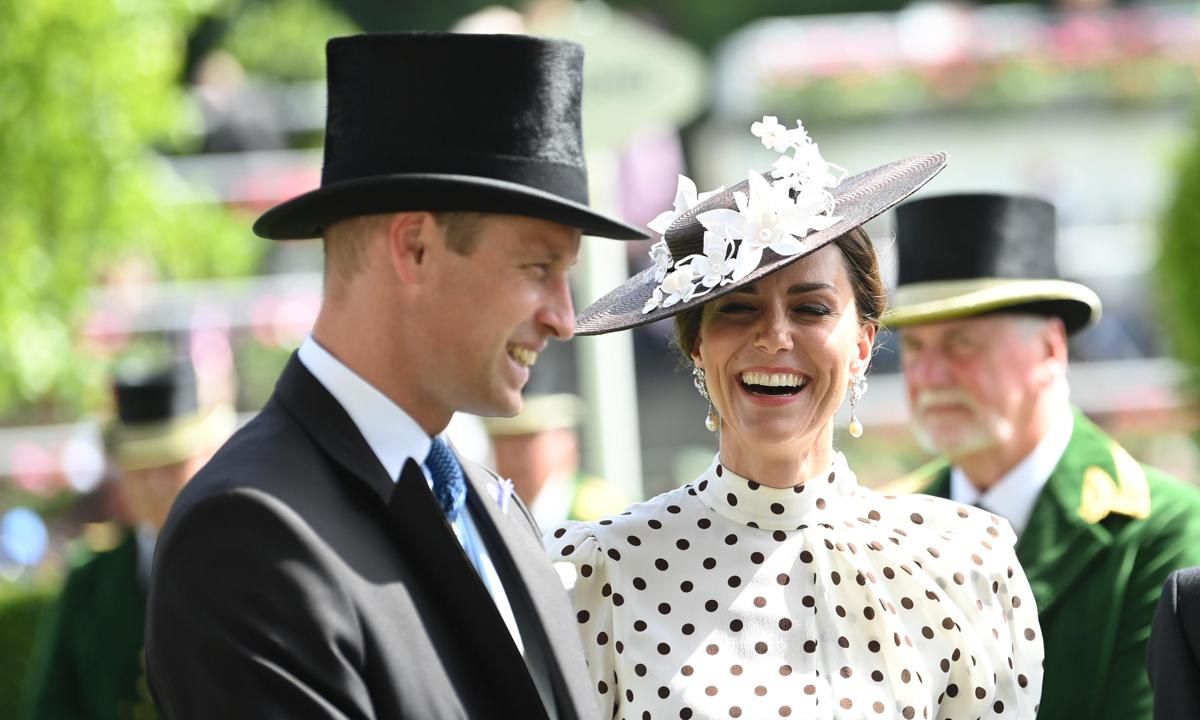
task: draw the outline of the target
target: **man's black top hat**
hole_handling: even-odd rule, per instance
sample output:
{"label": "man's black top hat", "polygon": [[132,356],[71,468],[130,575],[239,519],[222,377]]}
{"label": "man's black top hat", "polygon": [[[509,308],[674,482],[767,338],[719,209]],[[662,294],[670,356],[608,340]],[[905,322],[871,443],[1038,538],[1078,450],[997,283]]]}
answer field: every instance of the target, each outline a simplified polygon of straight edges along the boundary
{"label": "man's black top hat", "polygon": [[105,430],[105,448],[118,464],[127,470],[161,466],[183,461],[211,449],[226,438],[233,429],[235,418],[231,408],[219,407],[205,410],[200,407],[196,374],[193,365],[184,358],[164,368],[150,370],[128,366],[118,370],[113,385],[115,416]]}
{"label": "man's black top hat", "polygon": [[321,187],[269,209],[253,226],[259,236],[275,239],[315,238],[335,221],[361,215],[412,210],[463,211],[524,215],[579,228],[586,234],[623,239],[644,239],[641,230],[589,209],[581,126],[582,47],[567,41],[524,36],[429,33],[366,34],[332,39],[327,43],[328,105]]}
{"label": "man's black top hat", "polygon": [[127,371],[119,372],[113,386],[117,418],[122,424],[132,426],[163,422],[197,413],[199,407],[195,372],[192,363],[180,360],[168,367],[148,373]]}
{"label": "man's black top hat", "polygon": [[961,194],[921,198],[896,207],[896,225],[899,271],[893,307],[885,314],[884,323],[893,328],[999,312],[1013,312],[1060,317],[1071,334],[1097,321],[1102,310],[1099,298],[1089,287],[1060,279],[1055,258],[1056,220],[1054,206],[1038,198],[995,194]]}

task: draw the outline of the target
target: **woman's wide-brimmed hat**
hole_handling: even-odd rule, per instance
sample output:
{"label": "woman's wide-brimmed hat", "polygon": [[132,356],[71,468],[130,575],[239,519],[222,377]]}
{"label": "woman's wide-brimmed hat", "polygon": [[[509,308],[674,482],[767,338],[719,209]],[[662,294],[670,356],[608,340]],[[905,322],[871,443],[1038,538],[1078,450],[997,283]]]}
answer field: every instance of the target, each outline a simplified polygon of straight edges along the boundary
{"label": "woman's wide-brimmed hat", "polygon": [[335,221],[362,215],[406,211],[461,211],[523,215],[579,228],[586,234],[619,239],[644,239],[642,230],[590,209],[581,130],[582,47],[567,41],[524,36],[433,33],[390,33],[334,38],[327,43],[328,104],[321,187],[275,206],[258,219],[253,230],[262,237],[278,240],[316,238]]}
{"label": "woman's wide-brimmed hat", "polygon": [[1054,205],[1039,198],[999,194],[958,194],[924,198],[900,205],[896,211],[899,272],[893,305],[883,316],[884,325],[894,328],[1002,312],[1060,317],[1070,335],[1100,320],[1101,301],[1095,292],[1083,285],[1060,278],[1056,262],[1056,219]]}
{"label": "woman's wide-brimmed hat", "polygon": [[784,154],[766,174],[750,171],[747,181],[700,196],[691,180],[681,176],[674,210],[662,214],[649,226],[664,235],[649,251],[654,263],[585,309],[576,319],[577,335],[596,335],[639,326],[670,317],[756,281],[812,253],[898,204],[928,182],[946,165],[945,153],[912,156],[846,178],[843,169],[825,162],[801,125],[789,130],[769,116],[752,126],[752,132],[768,147]]}
{"label": "woman's wide-brimmed hat", "polygon": [[124,371],[119,374],[113,385],[116,414],[104,432],[106,450],[118,466],[126,470],[132,470],[163,466],[185,461],[213,449],[227,438],[237,424],[234,410],[228,406],[206,409],[200,407],[195,373],[190,361],[179,361],[164,369]]}

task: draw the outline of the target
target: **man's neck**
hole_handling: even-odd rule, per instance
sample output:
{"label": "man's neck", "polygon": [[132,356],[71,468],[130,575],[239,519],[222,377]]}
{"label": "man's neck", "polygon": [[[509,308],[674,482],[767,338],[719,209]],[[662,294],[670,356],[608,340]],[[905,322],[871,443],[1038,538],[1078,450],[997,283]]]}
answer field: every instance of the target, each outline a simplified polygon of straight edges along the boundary
{"label": "man's neck", "polygon": [[1019,432],[1008,442],[961,456],[951,458],[952,463],[960,469],[973,486],[982,493],[987,491],[1015,469],[1019,464],[1033,453],[1061,419],[1071,411],[1065,404],[1047,402],[1029,422],[1023,423],[1025,432]]}
{"label": "man's neck", "polygon": [[388,360],[390,354],[378,336],[353,330],[362,327],[323,310],[312,332],[313,337],[327,352],[402,409],[431,437],[439,435],[449,423],[452,413],[435,409],[436,404],[423,397],[418,388],[410,387],[402,373],[396,372],[397,363]]}

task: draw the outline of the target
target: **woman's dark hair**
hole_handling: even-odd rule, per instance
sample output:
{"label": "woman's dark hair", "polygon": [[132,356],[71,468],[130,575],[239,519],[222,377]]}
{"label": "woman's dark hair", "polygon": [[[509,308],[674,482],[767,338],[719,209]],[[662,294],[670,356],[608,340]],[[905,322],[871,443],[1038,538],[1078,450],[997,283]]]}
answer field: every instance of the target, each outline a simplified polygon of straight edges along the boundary
{"label": "woman's dark hair", "polygon": [[[865,231],[860,226],[834,240],[832,244],[840,248],[854,294],[855,304],[861,324],[879,326],[880,319],[886,307],[886,293],[873,244]],[[691,351],[698,337],[704,305],[703,304],[674,315],[675,331],[674,343],[686,364],[691,364]]]}

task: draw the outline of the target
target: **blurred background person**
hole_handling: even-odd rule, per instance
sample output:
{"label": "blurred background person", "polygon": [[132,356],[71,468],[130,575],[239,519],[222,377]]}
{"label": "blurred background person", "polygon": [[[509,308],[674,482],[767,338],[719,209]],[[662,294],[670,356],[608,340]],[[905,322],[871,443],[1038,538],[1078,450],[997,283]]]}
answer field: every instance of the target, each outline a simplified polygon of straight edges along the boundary
{"label": "blurred background person", "polygon": [[1164,585],[1152,628],[1147,659],[1149,679],[1154,691],[1154,720],[1169,720],[1200,717],[1200,566],[1174,571]]}
{"label": "blurred background person", "polygon": [[1152,697],[1144,668],[1149,634],[1161,586],[1170,570],[1200,563],[1200,492],[1138,462],[1071,404],[1067,379],[1067,337],[1097,322],[1102,308],[1098,296],[1084,285],[1059,279],[1055,259],[1056,217],[1052,204],[1032,197],[976,194],[925,198],[901,206],[896,210],[899,275],[895,302],[884,321],[900,334],[901,359],[916,438],[926,450],[944,455],[891,489],[925,493],[981,507],[1006,519],[1018,534],[1017,556],[1025,570],[1037,602],[1045,644],[1045,680],[1039,717],[1150,718]]}
{"label": "blurred background person", "polygon": [[512,418],[484,418],[483,422],[491,439],[496,472],[513,483],[515,492],[528,507],[543,530],[565,520],[593,520],[622,511],[631,500],[616,487],[599,477],[583,472],[580,467],[578,426],[584,409],[580,398],[567,392],[526,397],[523,410]]}
{"label": "blurred background person", "polygon": [[1200,567],[1173,571],[1163,585],[1163,596],[1159,600],[1150,637],[1150,650],[1146,657],[1146,666],[1154,692],[1154,720],[1174,720],[1178,718],[1200,718]]}
{"label": "blurred background person", "polygon": [[205,408],[200,405],[196,374],[190,361],[180,360],[165,368],[150,369],[141,364],[120,368],[112,387],[116,412],[105,433],[105,448],[116,475],[116,485],[127,522],[114,548],[96,554],[71,571],[43,632],[38,661],[33,664],[31,719],[111,719],[153,716],[153,705],[145,688],[143,646],[146,593],[156,537],[178,492],[231,433],[236,419],[230,407]]}

